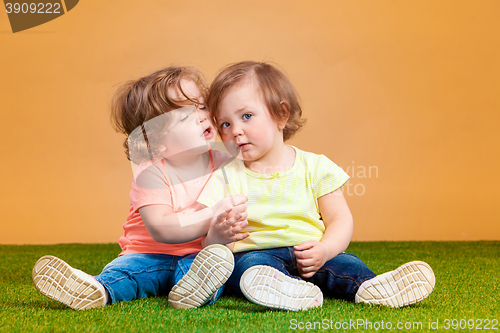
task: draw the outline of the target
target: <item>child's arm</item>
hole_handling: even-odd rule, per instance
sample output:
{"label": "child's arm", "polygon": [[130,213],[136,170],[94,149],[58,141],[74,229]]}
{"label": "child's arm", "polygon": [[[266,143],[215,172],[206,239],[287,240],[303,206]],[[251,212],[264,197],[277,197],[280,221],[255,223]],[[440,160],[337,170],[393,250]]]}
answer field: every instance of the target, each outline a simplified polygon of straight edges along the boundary
{"label": "child's arm", "polygon": [[246,204],[235,206],[233,209],[227,210],[215,216],[210,225],[210,227],[206,237],[202,241],[202,246],[205,247],[212,244],[224,244],[231,250],[233,251],[234,243],[249,236],[249,233],[238,234],[240,231],[248,225],[248,223],[246,219],[248,214],[246,210]]}
{"label": "child's arm", "polygon": [[[212,220],[216,216],[220,215],[220,212],[230,211],[235,208],[244,205],[244,211],[246,207],[245,203],[248,198],[244,195],[236,195],[222,200],[213,207],[190,213],[175,213],[170,205],[149,205],[139,208],[139,212],[144,223],[149,233],[155,241],[170,244],[175,244],[184,243],[207,235]],[[227,224],[231,225],[243,221],[236,218],[235,213],[228,220]],[[241,216],[246,222],[246,214]]]}
{"label": "child's arm", "polygon": [[328,261],[344,251],[349,246],[353,231],[353,219],[344,197],[340,189],[336,190],[317,199],[319,207],[326,229],[321,241],[308,241],[294,247],[297,260],[298,269],[301,276],[305,278],[310,278]]}

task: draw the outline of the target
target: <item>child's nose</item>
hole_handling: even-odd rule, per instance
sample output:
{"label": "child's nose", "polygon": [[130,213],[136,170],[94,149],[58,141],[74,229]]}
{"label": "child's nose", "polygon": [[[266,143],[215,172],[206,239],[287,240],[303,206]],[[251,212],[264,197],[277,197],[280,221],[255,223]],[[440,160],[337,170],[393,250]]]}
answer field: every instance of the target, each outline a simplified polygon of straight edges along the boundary
{"label": "child's nose", "polygon": [[232,129],[232,133],[234,137],[235,137],[239,136],[243,134],[243,131],[241,127],[239,126],[233,125]]}
{"label": "child's nose", "polygon": [[200,123],[208,119],[208,112],[204,110],[199,110],[199,109],[197,110],[198,118]]}

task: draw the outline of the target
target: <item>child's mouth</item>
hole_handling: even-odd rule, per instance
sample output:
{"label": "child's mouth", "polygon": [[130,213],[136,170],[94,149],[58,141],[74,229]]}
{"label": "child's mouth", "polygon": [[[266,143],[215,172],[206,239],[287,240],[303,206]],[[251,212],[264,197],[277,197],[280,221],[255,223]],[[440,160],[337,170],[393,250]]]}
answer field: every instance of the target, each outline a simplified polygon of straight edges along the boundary
{"label": "child's mouth", "polygon": [[250,144],[248,143],[244,143],[239,145],[238,146],[240,150],[244,150],[250,146]]}
{"label": "child's mouth", "polygon": [[209,139],[212,138],[213,134],[213,131],[211,127],[207,127],[209,128],[206,128],[202,134],[202,135],[205,139]]}

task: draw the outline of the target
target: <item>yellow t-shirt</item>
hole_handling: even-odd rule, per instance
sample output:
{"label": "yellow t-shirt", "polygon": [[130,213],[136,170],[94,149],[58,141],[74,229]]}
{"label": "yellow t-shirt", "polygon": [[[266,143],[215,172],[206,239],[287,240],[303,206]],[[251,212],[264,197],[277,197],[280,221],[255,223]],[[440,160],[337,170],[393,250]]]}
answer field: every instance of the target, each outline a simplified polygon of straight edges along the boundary
{"label": "yellow t-shirt", "polygon": [[250,236],[243,240],[235,243],[234,252],[238,252],[279,247],[294,246],[309,240],[321,240],[325,229],[319,210],[317,199],[340,188],[350,178],[343,170],[325,156],[303,151],[294,147],[296,154],[294,165],[288,170],[275,174],[261,174],[255,173],[246,168],[241,160],[236,159],[216,170],[204,188],[197,201],[210,208],[227,196],[243,193],[248,196],[247,208],[249,225],[242,232],[249,232]]}

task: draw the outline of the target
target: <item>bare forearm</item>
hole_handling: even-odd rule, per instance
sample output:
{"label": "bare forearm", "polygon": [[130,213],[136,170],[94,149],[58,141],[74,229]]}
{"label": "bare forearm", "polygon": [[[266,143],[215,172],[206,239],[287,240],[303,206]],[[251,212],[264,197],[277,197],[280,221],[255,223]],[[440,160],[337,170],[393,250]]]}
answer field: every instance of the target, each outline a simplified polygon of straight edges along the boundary
{"label": "bare forearm", "polygon": [[[150,205],[139,208],[139,212],[146,228],[155,241],[170,244],[178,244],[188,242],[204,236],[209,232],[210,226],[216,215],[220,221],[218,222],[223,222],[228,213],[232,212],[233,216],[238,213],[239,217],[234,219],[230,215],[229,220],[233,222],[228,224],[235,233],[239,232],[245,225],[238,222],[246,221],[246,205],[247,197],[243,195],[235,195],[222,200],[213,207],[204,208],[195,212],[187,213],[174,213],[172,206],[168,205]],[[243,236],[231,236],[229,240],[234,241],[241,240]],[[237,221],[237,225],[232,225]]]}
{"label": "bare forearm", "polygon": [[208,231],[213,214],[212,209],[210,208],[206,208],[199,211],[188,213],[174,213],[159,215],[154,218],[149,218],[147,224],[145,219],[143,219],[150,234],[155,241],[170,244],[178,244],[188,242],[197,239],[206,235]]}
{"label": "bare forearm", "polygon": [[353,233],[353,221],[352,216],[346,202],[340,189],[337,190],[319,198],[318,202],[325,227],[325,232],[321,242],[325,244],[327,249],[327,256],[329,260],[341,253],[348,247]]}
{"label": "bare forearm", "polygon": [[327,245],[328,251],[328,261],[346,250],[352,238],[353,230],[353,226],[352,217],[345,217],[338,220],[334,221],[327,225],[324,235],[321,240],[321,242]]}

